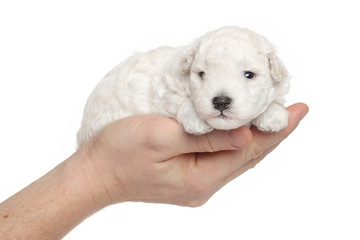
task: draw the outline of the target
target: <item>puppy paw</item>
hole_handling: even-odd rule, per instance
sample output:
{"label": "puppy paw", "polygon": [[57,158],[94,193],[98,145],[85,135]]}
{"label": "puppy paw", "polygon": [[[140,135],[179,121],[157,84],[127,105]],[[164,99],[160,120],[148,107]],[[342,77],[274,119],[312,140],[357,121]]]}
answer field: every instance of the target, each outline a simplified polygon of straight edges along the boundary
{"label": "puppy paw", "polygon": [[278,104],[271,104],[265,112],[252,121],[252,124],[256,126],[259,130],[266,132],[277,132],[287,127],[288,123],[288,118],[289,114],[287,110],[282,106]]}
{"label": "puppy paw", "polygon": [[203,121],[199,120],[191,121],[189,121],[183,122],[183,126],[186,132],[190,134],[196,135],[200,135],[205,134],[213,130],[213,126],[212,128],[210,125]]}

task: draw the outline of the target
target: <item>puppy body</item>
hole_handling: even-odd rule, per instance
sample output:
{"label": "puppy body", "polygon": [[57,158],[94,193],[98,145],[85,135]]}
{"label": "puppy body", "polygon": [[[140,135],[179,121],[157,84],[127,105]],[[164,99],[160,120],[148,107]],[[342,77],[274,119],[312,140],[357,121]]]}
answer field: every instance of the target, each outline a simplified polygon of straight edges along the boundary
{"label": "puppy body", "polygon": [[252,124],[264,131],[278,131],[287,126],[288,113],[284,107],[284,95],[288,92],[289,86],[288,74],[282,63],[277,56],[274,47],[263,37],[249,30],[235,27],[225,27],[206,34],[189,45],[175,48],[171,47],[161,47],[145,53],[138,53],[130,57],[110,71],[99,83],[90,96],[85,107],[82,124],[77,136],[79,146],[86,142],[101,128],[108,123],[121,118],[136,114],[156,114],[175,119],[183,125],[186,132],[193,134],[204,134],[214,129],[231,129]]}

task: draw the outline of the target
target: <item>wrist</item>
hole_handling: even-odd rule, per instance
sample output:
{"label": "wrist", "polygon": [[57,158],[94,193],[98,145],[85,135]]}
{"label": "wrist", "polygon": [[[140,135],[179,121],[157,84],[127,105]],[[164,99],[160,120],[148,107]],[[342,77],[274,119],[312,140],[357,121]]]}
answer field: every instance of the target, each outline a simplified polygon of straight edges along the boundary
{"label": "wrist", "polygon": [[102,174],[98,174],[101,170],[96,168],[94,161],[88,157],[84,148],[81,148],[64,162],[61,167],[62,174],[67,188],[70,192],[71,190],[70,195],[80,198],[77,200],[82,201],[82,205],[85,205],[89,215],[111,204],[111,200],[105,188],[106,184],[102,179]]}
{"label": "wrist", "polygon": [[126,196],[122,190],[122,185],[117,177],[115,177],[115,170],[110,160],[99,154],[95,141],[91,140],[85,144],[72,156],[68,160],[66,164],[66,171],[70,179],[75,176],[78,179],[74,180],[80,184],[79,189],[83,191],[83,194],[91,198],[92,202],[92,208],[97,211],[110,205],[113,204],[127,201]]}

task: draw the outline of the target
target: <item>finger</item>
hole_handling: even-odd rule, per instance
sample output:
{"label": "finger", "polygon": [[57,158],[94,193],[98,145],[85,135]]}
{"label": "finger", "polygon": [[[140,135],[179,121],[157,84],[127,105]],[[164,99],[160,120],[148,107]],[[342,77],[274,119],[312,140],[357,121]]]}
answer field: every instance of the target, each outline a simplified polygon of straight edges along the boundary
{"label": "finger", "polygon": [[224,181],[223,186],[241,175],[244,173],[248,170],[254,167],[262,160],[280,144],[281,143],[279,143],[272,146],[268,149],[262,154],[256,158],[249,161],[245,163],[239,168],[237,169],[232,173],[228,176],[224,178]]}
{"label": "finger", "polygon": [[[277,133],[264,133],[254,129],[251,133],[246,126],[229,131],[223,131],[215,130],[207,134],[198,136],[186,135],[186,141],[182,141],[186,145],[182,145],[183,149],[182,153],[191,150],[191,152],[215,152],[225,150],[237,150],[246,147],[250,145],[250,150],[257,154],[252,154],[252,157],[256,157],[262,149],[266,149],[273,144],[279,142],[288,136],[296,127],[308,111],[308,106],[302,103],[298,103],[287,108],[290,113],[288,127]],[[256,138],[253,139],[253,134],[256,134]]]}
{"label": "finger", "polygon": [[265,156],[293,131],[299,123],[301,118],[307,111],[307,106],[304,104],[296,104],[289,107],[288,109],[290,113],[289,118],[289,123],[287,128],[277,133],[262,133],[256,129],[252,129],[253,135],[253,139],[249,146],[245,148],[241,148],[236,151],[223,151],[210,154],[209,153],[197,154],[197,165],[210,175],[219,179],[224,179],[238,169],[248,162],[261,156]]}
{"label": "finger", "polygon": [[[235,170],[233,173],[226,177],[221,181],[213,181],[215,186],[212,190],[208,195],[209,198],[228,183],[244,173],[250,169],[254,168],[266,155],[276,148],[278,144],[276,146],[272,146],[270,150],[265,153],[261,156],[255,159],[253,159],[244,163],[240,168]],[[210,176],[214,179],[216,178],[214,176]]]}
{"label": "finger", "polygon": [[270,133],[262,132],[255,128],[252,128],[253,138],[252,142],[247,149],[247,154],[250,159],[255,158],[263,153],[267,149],[273,145],[279,143],[290,135],[296,128],[303,117],[307,114],[309,110],[307,105],[302,103],[298,103],[286,108],[289,112],[288,126],[284,129],[278,132],[274,133]]}

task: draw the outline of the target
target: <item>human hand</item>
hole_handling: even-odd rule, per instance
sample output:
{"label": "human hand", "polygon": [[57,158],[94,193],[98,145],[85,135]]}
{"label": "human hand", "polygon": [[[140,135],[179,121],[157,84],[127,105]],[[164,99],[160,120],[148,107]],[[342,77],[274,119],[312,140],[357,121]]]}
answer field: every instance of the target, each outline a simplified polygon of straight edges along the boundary
{"label": "human hand", "polygon": [[92,139],[79,150],[86,153],[87,164],[86,170],[97,184],[91,184],[101,188],[92,190],[100,208],[114,203],[128,201],[159,202],[187,206],[199,206],[203,204],[224,185],[254,166],[281,143],[296,127],[309,110],[305,104],[299,103],[289,107],[289,123],[287,127],[278,133],[263,133],[254,128],[243,127],[229,131],[223,131],[215,130],[208,134],[197,136],[187,134],[176,121],[164,117],[146,115],[134,116],[116,121],[106,126]]}
{"label": "human hand", "polygon": [[131,201],[157,202],[189,206],[199,206],[206,202],[214,193],[227,183],[255,165],[276,147],[294,130],[300,121],[306,114],[309,108],[304,104],[296,104],[288,108],[290,114],[288,127],[277,133],[262,133],[255,128],[249,129],[245,127],[229,131],[213,131],[207,135],[196,136],[187,134],[176,121],[158,116],[134,116],[116,121],[103,128],[98,134],[71,156],[45,175],[0,204],[0,239],[59,239],[67,234],[73,228],[90,215],[107,206],[118,202]]}

